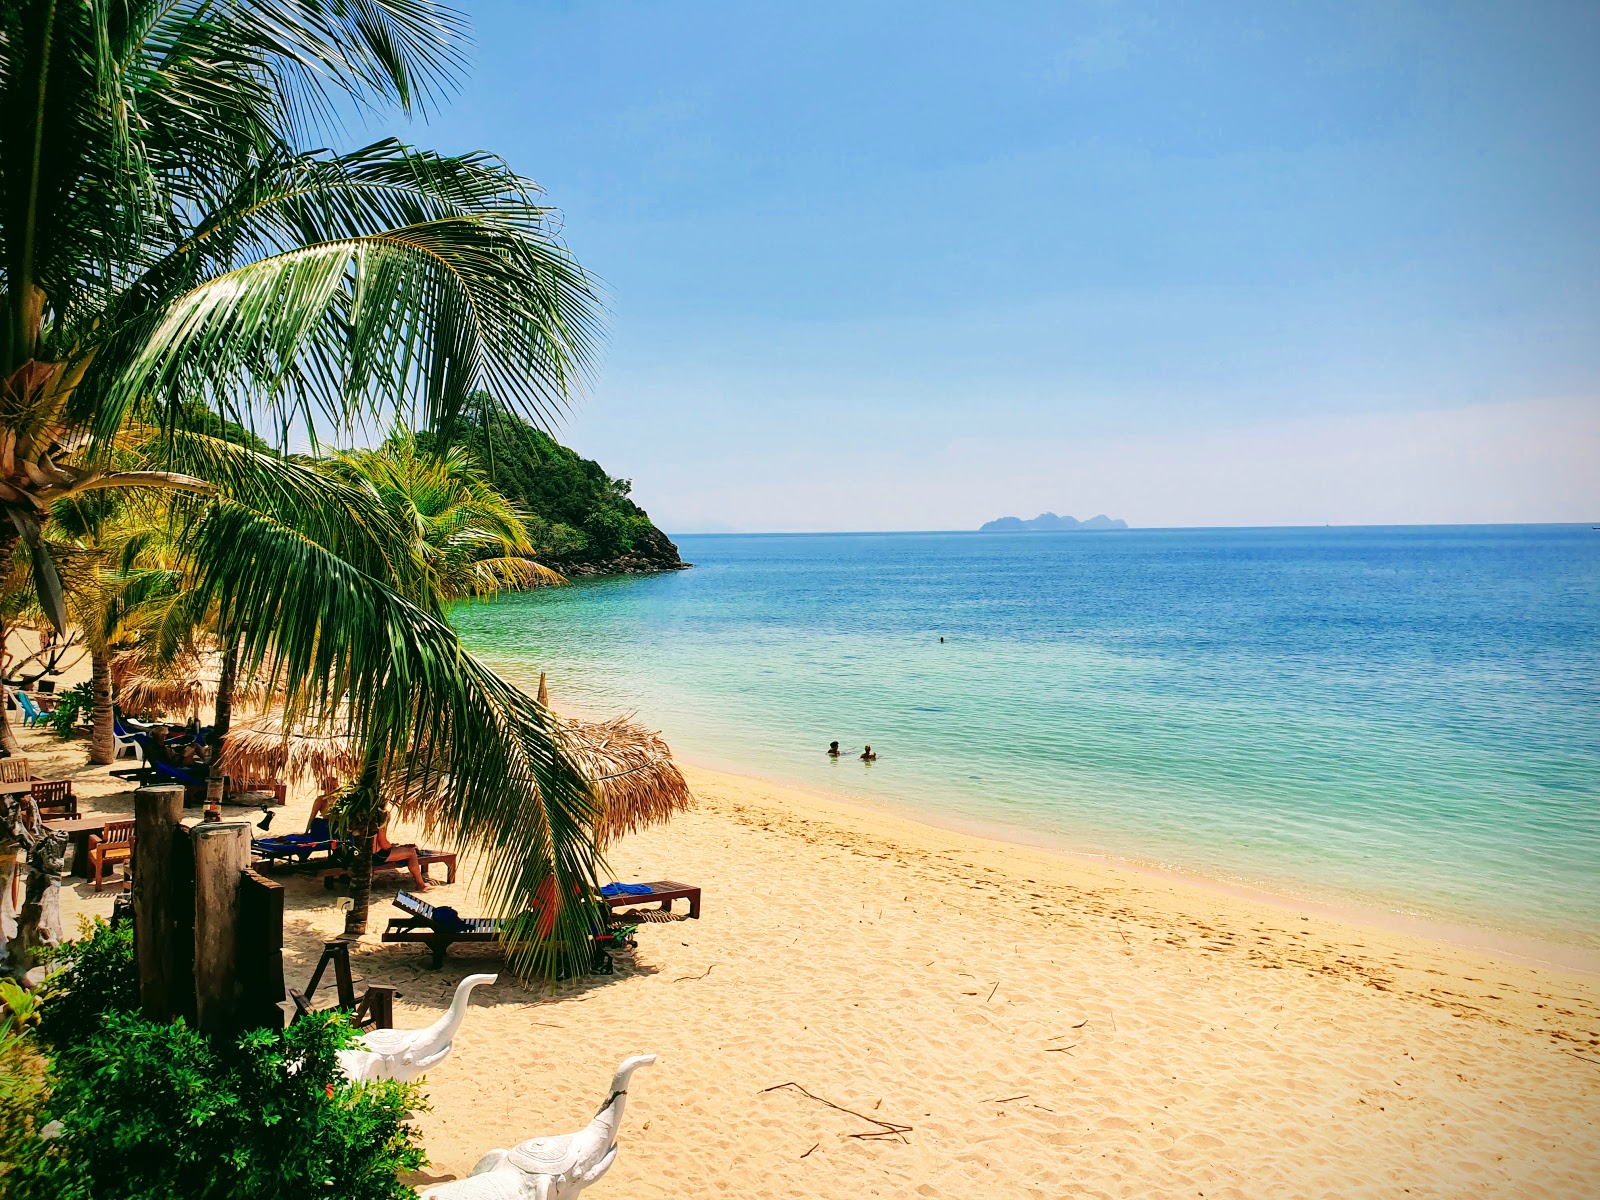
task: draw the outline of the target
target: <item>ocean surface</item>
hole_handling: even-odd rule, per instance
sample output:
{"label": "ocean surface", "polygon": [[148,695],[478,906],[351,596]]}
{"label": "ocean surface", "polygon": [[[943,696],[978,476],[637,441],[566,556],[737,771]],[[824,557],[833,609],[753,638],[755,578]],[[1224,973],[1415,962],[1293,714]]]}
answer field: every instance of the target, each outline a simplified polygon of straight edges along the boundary
{"label": "ocean surface", "polygon": [[[984,823],[1064,846],[1319,900],[1347,902],[1582,946],[1600,948],[1600,533],[1585,525],[1144,531],[1092,533],[683,536],[679,544],[693,571],[588,582],[463,608],[455,614],[468,646],[530,690],[545,669],[558,707],[597,716],[632,710],[690,760],[889,803],[940,820]],[[854,757],[867,742],[882,756],[869,766]],[[850,756],[833,762],[823,752],[837,738]]]}

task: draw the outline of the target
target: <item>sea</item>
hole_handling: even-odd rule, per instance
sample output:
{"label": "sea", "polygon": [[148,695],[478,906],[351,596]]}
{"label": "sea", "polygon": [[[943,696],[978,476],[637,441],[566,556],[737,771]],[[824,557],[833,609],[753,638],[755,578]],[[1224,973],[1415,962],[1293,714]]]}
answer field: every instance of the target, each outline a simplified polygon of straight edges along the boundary
{"label": "sea", "polygon": [[1092,533],[922,533],[683,536],[677,540],[691,571],[585,581],[463,608],[454,615],[468,647],[530,690],[546,671],[556,706],[591,716],[633,713],[689,761],[888,805],[924,818],[1310,901],[1352,906],[1590,952],[1600,948],[1600,529],[1585,525],[1142,530]]}

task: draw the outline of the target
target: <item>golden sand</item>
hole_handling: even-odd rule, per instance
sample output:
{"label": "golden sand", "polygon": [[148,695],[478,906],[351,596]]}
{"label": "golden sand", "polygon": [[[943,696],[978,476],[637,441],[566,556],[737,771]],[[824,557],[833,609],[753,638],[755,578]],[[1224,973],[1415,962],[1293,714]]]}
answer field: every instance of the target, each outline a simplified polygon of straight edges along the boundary
{"label": "golden sand", "polygon": [[[642,1200],[689,1197],[1590,1197],[1600,1192],[1600,978],[1210,890],[1178,879],[945,831],[770,783],[690,768],[699,810],[625,841],[611,853],[617,879],[679,879],[705,888],[703,919],[647,922],[616,972],[538,992],[509,980],[477,992],[453,1055],[425,1081],[432,1109],[418,1119],[433,1164],[418,1183],[465,1174],[483,1150],[582,1126],[623,1056],[654,1051],[661,1061],[634,1077],[617,1166],[585,1197]],[[398,1024],[415,1027],[436,1016],[463,975],[497,967],[492,947],[456,947],[442,972],[428,971],[420,948],[378,945],[374,934],[354,957],[359,979],[399,986]],[[341,929],[342,916],[315,876],[287,876],[286,973],[302,987],[323,940]],[[472,912],[470,869],[428,898]],[[108,911],[111,897],[75,886],[67,911]],[[397,879],[387,875],[374,904],[373,929],[382,928]],[[273,832],[298,828],[307,798],[279,815]],[[127,809],[125,796],[95,802],[108,811]]]}

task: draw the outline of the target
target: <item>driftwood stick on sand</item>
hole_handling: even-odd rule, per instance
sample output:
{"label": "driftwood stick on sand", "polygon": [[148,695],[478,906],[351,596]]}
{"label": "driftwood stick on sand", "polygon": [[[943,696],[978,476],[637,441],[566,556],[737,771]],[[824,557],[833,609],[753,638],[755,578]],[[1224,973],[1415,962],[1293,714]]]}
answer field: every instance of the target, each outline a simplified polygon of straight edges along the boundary
{"label": "driftwood stick on sand", "polygon": [[844,1136],[862,1140],[870,1140],[887,1137],[898,1137],[903,1143],[910,1144],[904,1135],[912,1131],[913,1127],[886,1121],[844,1107],[812,1093],[796,1082],[791,1081],[763,1089],[762,1094],[785,1089],[792,1089],[813,1100],[839,1111],[876,1125],[878,1129],[849,1134]]}
{"label": "driftwood stick on sand", "polygon": [[675,982],[692,981],[702,979],[708,976],[718,963],[713,963],[702,973],[698,975],[679,977],[673,981]]}
{"label": "driftwood stick on sand", "polygon": [[820,1147],[820,1142],[814,1145],[800,1156],[799,1156],[802,1160],[807,1157],[817,1149]]}

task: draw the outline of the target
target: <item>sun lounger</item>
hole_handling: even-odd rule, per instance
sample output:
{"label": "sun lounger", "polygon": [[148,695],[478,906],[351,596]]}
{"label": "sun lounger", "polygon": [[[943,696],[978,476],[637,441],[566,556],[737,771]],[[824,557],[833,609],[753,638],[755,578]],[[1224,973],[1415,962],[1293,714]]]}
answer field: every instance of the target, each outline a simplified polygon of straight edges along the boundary
{"label": "sun lounger", "polygon": [[672,881],[657,881],[643,884],[608,884],[599,889],[602,900],[613,910],[643,903],[659,902],[659,909],[670,912],[673,900],[686,899],[689,905],[689,918],[698,919],[700,914],[701,888]]}
{"label": "sun lounger", "polygon": [[[380,939],[386,943],[417,943],[426,946],[432,954],[431,968],[442,968],[448,948],[456,942],[492,942],[498,940],[503,923],[493,918],[462,918],[452,909],[442,906],[436,907],[402,890],[392,902],[407,916],[400,918],[391,918]],[[632,945],[628,930],[614,925],[594,935],[594,957],[590,968],[592,973],[610,975],[613,969],[610,950]]]}
{"label": "sun lounger", "polygon": [[338,844],[326,819],[320,817],[311,820],[309,831],[253,840],[252,853],[268,865],[292,859],[305,864],[315,853],[333,854]]}

